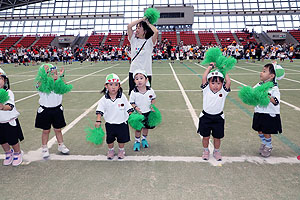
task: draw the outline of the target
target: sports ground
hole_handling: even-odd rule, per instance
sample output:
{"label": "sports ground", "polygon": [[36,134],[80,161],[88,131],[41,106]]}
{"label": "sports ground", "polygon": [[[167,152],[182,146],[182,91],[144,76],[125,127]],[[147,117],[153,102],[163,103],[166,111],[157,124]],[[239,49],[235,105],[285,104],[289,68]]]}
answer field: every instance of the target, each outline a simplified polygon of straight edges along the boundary
{"label": "sports ground", "polygon": [[[35,115],[39,104],[34,79],[39,66],[23,66],[15,67],[11,64],[4,65],[3,69],[10,79],[11,89],[15,95],[16,108],[21,114],[19,118],[25,139],[20,145],[25,154],[23,163],[20,167],[0,166],[1,187],[0,199],[136,199],[300,199],[300,162],[297,158],[300,154],[300,61],[279,63],[285,68],[285,78],[279,81],[281,96],[281,117],[283,128],[283,134],[273,136],[273,150],[271,158],[262,158],[258,153],[260,142],[256,132],[251,129],[252,121],[253,107],[243,104],[238,97],[239,85],[255,85],[259,80],[259,73],[268,60],[263,62],[247,63],[241,60],[229,74],[232,81],[230,93],[227,98],[224,109],[225,117],[225,136],[221,144],[223,160],[219,163],[211,156],[210,161],[203,161],[201,139],[197,133],[198,117],[202,109],[201,77],[205,68],[196,62],[170,63],[164,60],[161,64],[154,60],[152,86],[157,96],[156,105],[161,111],[163,120],[161,125],[150,131],[148,138],[150,148],[137,152],[133,151],[134,130],[130,129],[131,141],[125,145],[127,158],[120,161],[116,158],[112,161],[106,160],[107,145],[96,146],[86,142],[84,129],[95,121],[95,112],[98,100],[103,96],[98,92],[103,89],[105,76],[110,73],[117,73],[121,79],[123,89],[127,96],[129,63],[124,61],[105,64],[101,62],[91,65],[89,61],[80,66],[79,62],[65,66],[66,81],[74,86],[72,91],[63,97],[64,113],[67,125],[63,130],[65,144],[70,150],[70,155],[61,155],[57,153],[57,144],[52,130],[49,145],[51,155],[48,160],[43,160],[41,154],[41,130],[34,128]],[[3,150],[0,157],[4,159]],[[59,62],[58,67],[63,65]]]}

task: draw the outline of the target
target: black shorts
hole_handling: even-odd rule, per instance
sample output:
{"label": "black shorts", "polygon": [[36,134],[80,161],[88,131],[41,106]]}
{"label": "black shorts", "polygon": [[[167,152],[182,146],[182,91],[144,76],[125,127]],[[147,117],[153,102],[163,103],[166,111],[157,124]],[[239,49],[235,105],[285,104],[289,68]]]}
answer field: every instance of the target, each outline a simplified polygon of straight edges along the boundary
{"label": "black shorts", "polygon": [[130,137],[128,123],[126,122],[119,124],[111,124],[106,122],[105,124],[106,132],[106,140],[107,144],[111,144],[112,143],[117,139],[117,142],[120,143],[125,143],[130,141]]}
{"label": "black shorts", "polygon": [[148,117],[151,111],[146,113],[142,113],[144,116],[144,120],[142,122],[144,125],[146,129],[151,129],[155,128],[155,126],[151,127],[149,126],[148,121]]}
{"label": "black shorts", "polygon": [[275,134],[282,133],[282,127],[281,123],[280,114],[276,114],[273,118],[270,114],[266,113],[254,113],[252,127],[254,130],[259,132],[260,131],[265,134]]}
{"label": "black shorts", "polygon": [[179,57],[180,60],[183,60],[183,57]]}
{"label": "black shorts", "polygon": [[66,126],[66,124],[63,113],[63,107],[64,106],[60,105],[59,106],[51,108],[47,108],[43,106],[40,106],[38,109],[35,122],[35,127],[38,128],[45,130],[47,130],[51,129],[51,125],[56,129],[60,129]]}
{"label": "black shorts", "polygon": [[175,57],[171,57],[171,60],[175,60]]}
{"label": "black shorts", "polygon": [[212,115],[202,111],[204,114],[203,116],[199,118],[199,124],[198,131],[197,131],[200,135],[204,137],[208,137],[211,135],[215,138],[220,139],[224,137],[224,127],[225,121],[222,117],[223,112],[219,113],[221,114]]}
{"label": "black shorts", "polygon": [[16,121],[16,126],[13,126],[8,123],[0,123],[0,144],[4,144],[7,143],[10,145],[14,145],[18,143],[18,142],[23,140],[24,138],[20,124],[17,118]]}

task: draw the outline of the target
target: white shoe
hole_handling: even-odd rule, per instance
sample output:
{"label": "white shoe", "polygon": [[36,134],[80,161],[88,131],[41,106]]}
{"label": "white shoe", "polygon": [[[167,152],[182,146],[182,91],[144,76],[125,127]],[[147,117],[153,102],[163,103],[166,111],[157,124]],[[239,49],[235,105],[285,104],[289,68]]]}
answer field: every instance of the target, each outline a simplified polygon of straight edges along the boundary
{"label": "white shoe", "polygon": [[62,153],[63,154],[69,154],[69,149],[63,144],[59,145],[58,146],[58,151]]}
{"label": "white shoe", "polygon": [[50,156],[48,148],[42,148],[42,156],[44,159],[49,157]]}

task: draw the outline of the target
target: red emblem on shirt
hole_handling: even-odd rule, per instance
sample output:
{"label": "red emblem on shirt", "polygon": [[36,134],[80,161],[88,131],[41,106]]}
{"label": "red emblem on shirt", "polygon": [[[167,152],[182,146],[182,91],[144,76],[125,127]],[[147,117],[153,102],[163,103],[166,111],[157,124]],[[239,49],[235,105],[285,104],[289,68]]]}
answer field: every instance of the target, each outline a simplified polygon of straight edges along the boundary
{"label": "red emblem on shirt", "polygon": [[222,94],[219,94],[219,97],[222,97]]}

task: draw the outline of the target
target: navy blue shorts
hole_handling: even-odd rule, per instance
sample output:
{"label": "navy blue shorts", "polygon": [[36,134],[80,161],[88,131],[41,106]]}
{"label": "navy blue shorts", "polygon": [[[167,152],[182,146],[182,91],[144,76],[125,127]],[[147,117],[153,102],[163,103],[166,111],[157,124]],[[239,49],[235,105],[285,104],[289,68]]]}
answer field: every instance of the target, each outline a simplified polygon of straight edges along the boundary
{"label": "navy blue shorts", "polygon": [[40,106],[38,109],[35,122],[35,126],[36,128],[40,128],[44,130],[48,130],[51,129],[51,125],[56,129],[60,129],[66,126],[66,124],[63,113],[63,109],[62,105],[59,105],[59,106],[51,108],[47,108],[43,106]]}
{"label": "navy blue shorts", "polygon": [[120,143],[125,143],[130,141],[130,137],[128,123],[126,122],[119,124],[111,124],[106,122],[105,124],[106,132],[106,140],[107,144],[111,144],[112,143],[117,139],[117,142]]}
{"label": "navy blue shorts", "polygon": [[211,135],[215,138],[220,139],[224,137],[224,129],[225,121],[222,117],[223,112],[219,114],[215,115],[208,114],[203,111],[201,111],[205,114],[203,116],[199,118],[199,124],[198,131],[197,131],[200,135],[204,137],[208,137]]}
{"label": "navy blue shorts", "polygon": [[13,126],[8,123],[0,123],[0,144],[4,144],[7,143],[10,145],[14,145],[18,143],[20,141],[24,140],[24,138],[20,124],[17,118],[16,121],[16,126]]}
{"label": "navy blue shorts", "polygon": [[280,114],[276,114],[276,115],[272,117],[270,114],[266,113],[254,113],[252,127],[254,130],[259,132],[260,131],[265,134],[275,134],[282,133],[282,127],[281,123]]}

